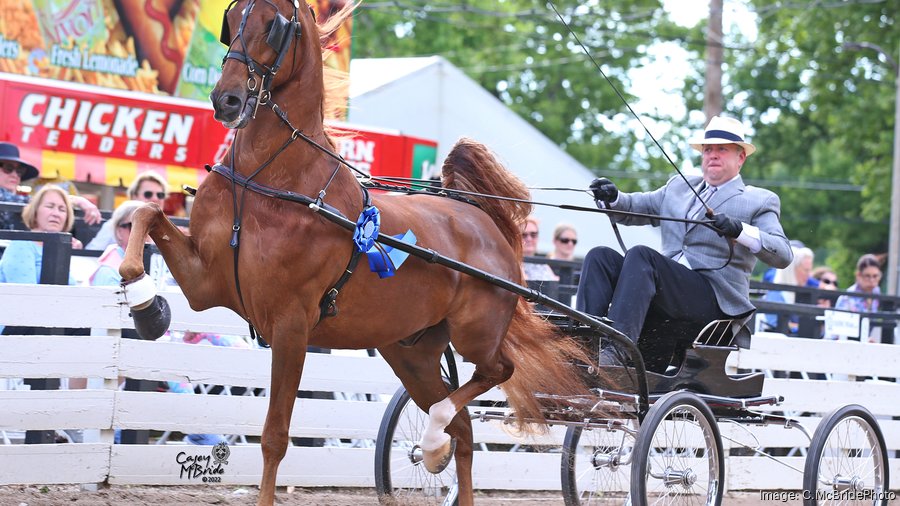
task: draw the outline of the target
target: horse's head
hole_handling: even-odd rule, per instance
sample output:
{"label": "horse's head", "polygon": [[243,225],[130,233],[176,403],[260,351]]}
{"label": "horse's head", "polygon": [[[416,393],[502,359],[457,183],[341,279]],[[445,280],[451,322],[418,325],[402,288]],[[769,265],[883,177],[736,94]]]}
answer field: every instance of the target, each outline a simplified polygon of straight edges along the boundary
{"label": "horse's head", "polygon": [[215,112],[215,118],[229,128],[243,128],[256,114],[256,109],[271,100],[273,91],[290,79],[305,52],[310,55],[319,55],[317,65],[321,65],[321,53],[314,16],[304,0],[232,0],[225,12],[220,40],[229,47],[223,62],[222,74],[210,96]]}

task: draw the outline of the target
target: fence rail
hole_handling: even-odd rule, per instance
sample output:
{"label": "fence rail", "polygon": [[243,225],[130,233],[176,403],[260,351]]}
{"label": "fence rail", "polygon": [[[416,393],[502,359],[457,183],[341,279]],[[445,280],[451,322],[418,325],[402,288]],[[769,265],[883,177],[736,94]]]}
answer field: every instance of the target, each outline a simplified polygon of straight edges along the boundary
{"label": "fence rail", "polygon": [[[75,444],[0,445],[0,484],[94,483],[167,485],[201,483],[184,475],[178,454],[209,455],[209,448],[180,444],[112,445],[113,429],[241,434],[250,442],[232,445],[221,483],[248,485],[258,484],[263,459],[255,438],[261,433],[267,398],[248,394],[266,390],[269,380],[269,351],[120,339],[121,330],[132,326],[122,295],[117,288],[22,285],[0,285],[4,323],[52,328],[91,325],[91,336],[0,336],[0,377],[64,378],[90,376],[93,387],[86,390],[0,390],[0,431],[24,430],[83,429],[99,433],[91,442]],[[291,447],[279,472],[279,485],[372,487],[374,450],[371,444],[389,397],[399,383],[383,360],[360,355],[309,354],[301,389],[338,393],[334,399],[298,399],[290,434],[294,437],[327,438],[331,443],[324,447]],[[753,348],[732,355],[732,367],[772,370],[786,369],[839,374],[858,377],[894,375],[900,348],[887,345],[793,339],[766,333],[754,335]],[[475,486],[480,489],[559,490],[559,447],[565,428],[555,427],[546,435],[528,438],[518,436],[500,422],[475,422],[474,426],[477,443],[541,445],[542,452],[477,451],[475,458]],[[879,414],[889,449],[900,450],[900,409],[894,401],[900,394],[899,384],[886,381],[822,381],[767,378],[764,393],[785,396],[785,404],[771,409],[802,414],[811,430],[818,422],[818,415],[838,405],[856,402]],[[800,489],[800,477],[761,457],[731,456],[727,462],[727,490]],[[173,310],[173,329],[238,334],[247,331],[241,319],[226,309],[192,312],[180,293],[166,293]],[[183,380],[244,389],[247,395],[178,395],[169,393],[120,391],[116,386],[119,375],[146,380]],[[750,428],[763,446],[770,448],[804,448],[808,443],[799,431],[770,426]],[[746,430],[724,423],[722,433],[732,440],[749,442]],[[802,469],[800,455],[778,459]],[[473,372],[469,363],[460,363],[463,379]],[[900,459],[890,459],[891,469],[900,477]],[[495,389],[486,397],[499,400],[503,394]]]}

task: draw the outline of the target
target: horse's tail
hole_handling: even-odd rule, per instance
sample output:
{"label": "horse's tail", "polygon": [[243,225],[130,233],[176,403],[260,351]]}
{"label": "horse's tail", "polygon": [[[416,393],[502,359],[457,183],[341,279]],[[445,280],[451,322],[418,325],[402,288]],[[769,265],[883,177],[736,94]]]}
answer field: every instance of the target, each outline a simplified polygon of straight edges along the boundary
{"label": "horse's tail", "polygon": [[527,420],[546,424],[545,414],[535,393],[546,394],[543,408],[565,407],[564,399],[589,394],[589,389],[585,382],[586,373],[581,373],[577,364],[590,365],[592,361],[583,345],[576,339],[563,335],[556,326],[535,314],[531,305],[525,299],[520,297],[506,337],[501,344],[502,353],[513,362],[514,370],[512,377],[501,385],[511,407],[514,410],[519,430],[539,428],[533,425],[526,425]]}
{"label": "horse's tail", "polygon": [[[513,364],[514,372],[511,378],[501,385],[511,406],[515,410],[520,431],[537,427],[526,424],[526,420],[546,423],[542,407],[534,393],[541,393],[564,397],[588,394],[588,389],[575,363],[590,364],[591,360],[579,342],[563,335],[553,324],[535,315],[530,304],[520,297],[506,337],[501,344],[501,351]],[[516,253],[520,258],[522,247],[520,226],[531,212],[530,194],[523,182],[503,167],[486,146],[471,139],[463,138],[452,148],[442,167],[442,183],[445,188],[488,195],[508,197],[520,200],[504,200],[463,195],[474,200],[494,221]]]}
{"label": "horse's tail", "polygon": [[[511,198],[526,201],[530,200],[530,193],[524,183],[504,167],[484,144],[467,138],[461,138],[451,150],[443,164],[442,171],[442,184],[444,188],[461,190],[467,192]],[[478,197],[463,194],[463,196],[474,200],[493,220],[507,241],[517,254],[521,255],[522,244],[520,227],[532,210],[532,204],[525,202]]]}

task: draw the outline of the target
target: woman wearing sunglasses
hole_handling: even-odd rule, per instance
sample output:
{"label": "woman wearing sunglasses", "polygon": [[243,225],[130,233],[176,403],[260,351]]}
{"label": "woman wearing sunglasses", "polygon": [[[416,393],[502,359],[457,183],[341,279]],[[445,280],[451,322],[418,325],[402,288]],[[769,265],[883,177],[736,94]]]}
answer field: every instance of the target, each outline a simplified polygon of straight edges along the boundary
{"label": "woman wearing sunglasses", "polygon": [[[127,190],[128,199],[132,201],[139,201],[143,203],[155,203],[163,208],[167,193],[168,183],[162,176],[152,171],[146,171],[137,175]],[[115,231],[109,219],[101,228],[96,235],[84,248],[90,250],[103,250],[116,243]]]}
{"label": "woman wearing sunglasses", "polygon": [[[537,256],[537,250],[539,231],[539,224],[536,218],[529,216],[522,225],[523,257],[530,257]],[[547,264],[535,263],[525,261],[523,264],[523,271],[525,280],[540,281],[557,281],[558,277]]]}
{"label": "woman wearing sunglasses", "polygon": [[577,233],[573,225],[565,223],[559,223],[554,230],[553,237],[554,250],[549,254],[547,258],[571,261],[575,260],[575,247],[577,243]]}
{"label": "woman wearing sunglasses", "polygon": [[107,247],[98,259],[98,266],[88,279],[91,286],[118,286],[121,281],[121,277],[117,271],[124,257],[125,248],[130,237],[132,216],[135,210],[144,204],[144,202],[133,200],[128,200],[119,205],[108,222],[113,230],[115,242]]}
{"label": "woman wearing sunglasses", "polygon": [[[819,289],[824,290],[838,290],[838,279],[836,274],[829,266],[821,266],[814,269],[813,270],[811,275],[813,279],[817,280]],[[838,296],[819,298],[816,304],[821,307],[832,308],[837,297]]]}

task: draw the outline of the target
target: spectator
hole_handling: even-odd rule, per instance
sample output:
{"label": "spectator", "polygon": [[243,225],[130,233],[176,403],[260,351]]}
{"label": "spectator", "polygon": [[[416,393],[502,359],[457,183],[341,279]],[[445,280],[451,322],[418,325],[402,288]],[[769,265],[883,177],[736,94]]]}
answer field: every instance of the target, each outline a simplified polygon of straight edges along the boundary
{"label": "spectator", "polygon": [[99,257],[97,269],[89,276],[89,283],[93,286],[118,286],[122,280],[117,270],[124,258],[125,252],[131,231],[131,219],[135,210],[144,204],[144,202],[133,200],[129,200],[124,202],[117,207],[108,221],[110,227],[114,232],[115,243],[108,246]]}
{"label": "spectator", "polygon": [[[0,142],[0,202],[6,202],[28,204],[30,196],[17,194],[17,188],[21,182],[38,177],[39,173],[38,169],[20,158],[19,149],[14,145],[7,142]],[[92,225],[100,222],[101,218],[100,212],[94,204],[84,197],[77,195],[68,195],[64,190],[62,193],[69,203],[83,211],[85,222]],[[0,212],[0,230],[10,230],[15,228],[16,220],[13,212]]]}
{"label": "spectator", "polygon": [[[166,199],[168,184],[164,178],[152,170],[139,173],[126,192],[128,199],[145,203],[155,203],[162,208]],[[104,250],[111,245],[116,244],[116,239],[112,224],[109,219],[100,229],[95,237],[86,245],[85,249],[92,250]]]}
{"label": "spectator", "polygon": [[[867,253],[859,258],[855,273],[855,283],[845,291],[874,295],[881,295],[879,285],[882,275],[881,264],[876,256]],[[844,310],[860,313],[877,312],[879,308],[879,301],[875,298],[858,296],[840,295],[835,305],[835,309]],[[871,333],[865,338],[870,342],[879,342],[880,338]],[[829,336],[830,339],[838,339],[838,336]]]}
{"label": "spectator", "polygon": [[[522,229],[523,251],[523,256],[536,256],[537,247],[539,232],[539,226],[536,218],[529,216],[525,221]],[[557,281],[558,277],[553,272],[549,265],[545,264],[526,262],[523,265],[524,276],[525,280],[542,281]]]}
{"label": "spectator", "polygon": [[[71,203],[62,189],[54,185],[44,185],[25,206],[22,212],[22,220],[29,230],[37,232],[69,232],[74,224],[74,215]],[[11,241],[0,259],[0,283],[11,283],[39,284],[43,259],[43,245],[37,241]],[[72,247],[78,249],[82,247],[81,242],[72,237]],[[70,275],[69,284],[76,284]],[[5,331],[0,325],[0,332]]]}
{"label": "spectator", "polygon": [[[828,266],[821,266],[813,269],[811,276],[818,281],[820,290],[839,290],[837,274]],[[826,296],[828,297],[820,297],[817,301],[817,303],[820,307],[829,308],[833,307],[837,297]]]}
{"label": "spectator", "polygon": [[[801,287],[809,287],[818,288],[818,281],[810,276],[813,264],[814,254],[811,249],[805,247],[795,248],[793,250],[793,260],[786,268],[777,270],[773,282],[777,284]],[[796,299],[796,292],[789,290],[780,291],[776,290],[771,290],[766,293],[764,300],[781,303],[794,304]],[[788,317],[788,335],[797,336],[799,328],[799,316],[791,313]],[[766,323],[772,329],[778,329],[779,318],[778,314],[766,314]],[[821,337],[817,336],[802,336],[805,337]]]}
{"label": "spectator", "polygon": [[[615,184],[606,178],[595,179],[590,186],[598,207],[631,212],[691,219],[704,218],[704,210],[717,228],[716,232],[700,224],[689,224],[646,217],[610,215],[613,220],[630,225],[652,224],[661,227],[662,253],[642,245],[633,247],[623,256],[612,248],[600,247],[592,249],[585,258],[577,295],[577,308],[593,315],[610,317],[613,327],[638,344],[645,318],[672,320],[700,326],[717,319],[744,318],[756,310],[749,298],[749,277],[758,259],[776,267],[786,267],[792,259],[791,249],[780,222],[780,200],[774,192],[744,184],[740,172],[743,164],[757,148],[745,140],[743,124],[734,119],[716,116],[711,119],[703,134],[690,142],[691,147],[702,153],[702,177],[672,177],[663,187],[651,192],[620,193]],[[643,343],[644,349],[653,348],[662,370],[679,345],[676,336],[668,335],[651,343]],[[600,355],[600,365],[620,365],[621,361],[613,346],[605,346]],[[748,347],[749,341],[743,338],[737,345]]]}
{"label": "spectator", "polygon": [[556,226],[553,235],[553,240],[554,250],[547,257],[553,259],[572,261],[576,258],[574,252],[577,241],[577,233],[573,225],[565,223],[561,223]]}

